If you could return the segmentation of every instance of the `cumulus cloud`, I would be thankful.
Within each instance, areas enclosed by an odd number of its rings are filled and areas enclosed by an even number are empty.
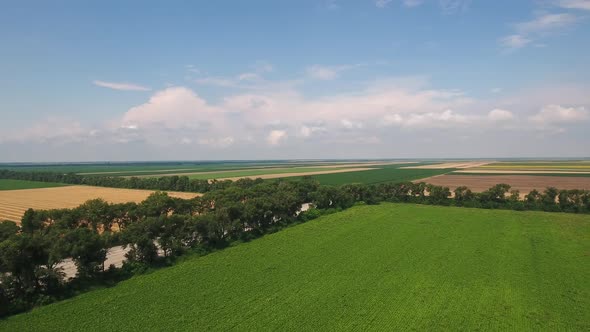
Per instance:
[[[559,105],[547,105],[542,108],[538,113],[529,118],[530,120],[535,123],[542,125],[560,124],[569,123],[575,123],[581,121],[586,121],[590,119],[590,112],[583,107],[566,107]]]
[[[495,109],[491,111],[490,111],[487,116],[490,120],[498,122],[503,121],[508,121],[514,119],[514,114],[511,112],[506,110],[500,109]]]
[[[390,114],[385,116],[383,120],[384,123],[392,125],[397,125],[408,128],[445,128],[465,125],[471,122],[469,117],[455,112],[451,110],[447,110],[440,112],[416,113],[411,113],[406,115],[396,114]]]
[[[287,132],[284,130],[273,130],[271,131],[270,131],[267,137],[267,140],[268,144],[273,145],[279,145],[279,144],[288,137]]]
[[[109,82],[97,80],[96,80],[92,83],[97,86],[121,91],[148,91],[152,90],[150,88],[135,84],[131,83],[125,83]]]
[[[206,101],[200,97],[190,89],[183,87],[171,87],[156,93],[150,98],[148,102],[132,108],[123,115],[122,122],[123,126],[130,128],[130,127],[141,128],[159,126],[172,129],[179,128],[197,128],[209,123],[213,119],[221,112],[218,108],[208,105]]]
[[[472,99],[459,90],[433,89],[427,79],[395,78],[366,83],[363,87],[332,94],[309,96],[304,94],[297,85],[269,84],[259,90],[246,91],[229,89],[218,99],[206,99],[187,87],[171,87],[156,92],[148,99],[108,122],[91,126],[65,119],[42,122],[29,128],[0,133],[0,142],[40,142],[48,146],[77,141],[82,146],[109,146],[114,149],[156,149],[160,154],[185,149],[183,154],[169,154],[179,158],[200,158],[202,150],[207,156],[247,158],[250,152],[255,157],[271,158],[284,152],[284,157],[289,157],[288,150],[268,148],[288,143],[299,151],[332,151],[341,144],[395,144],[411,131],[423,136],[435,138],[458,129],[463,133],[476,133],[510,129],[518,130],[551,128],[553,123],[561,123],[563,127],[588,119],[588,111],[582,107],[567,107],[554,105],[590,105],[586,88],[563,90],[549,89],[545,92],[531,91],[529,96],[521,94],[512,100],[502,94],[503,101],[483,101]],[[531,104],[522,104],[524,99],[530,103],[537,99],[536,110],[541,105],[550,105],[533,115]]]

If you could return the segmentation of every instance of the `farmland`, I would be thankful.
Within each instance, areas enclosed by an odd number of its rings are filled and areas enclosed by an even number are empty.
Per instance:
[[[590,161],[584,160],[578,161],[531,161],[505,162],[490,163],[456,171],[458,173],[491,174],[530,174],[553,175],[563,175],[567,174],[578,175],[583,175],[590,176]]]
[[[332,168],[314,167],[294,167],[290,168],[280,168],[258,169],[248,170],[244,169],[232,171],[216,172],[190,173],[180,173],[175,175],[185,175],[189,177],[189,179],[226,179],[230,178],[233,179],[249,177],[255,178],[258,177],[263,177],[266,175],[282,175],[287,177],[291,174],[313,173],[334,172],[350,172],[363,171],[371,169],[366,167],[364,168],[358,167],[344,168],[336,167]]]
[[[332,174],[313,175],[312,178],[318,180],[321,184],[330,185],[340,185],[354,183],[373,184],[391,182],[400,182],[411,181],[451,172],[454,169],[410,169],[402,168],[403,165],[391,165],[387,166],[381,166],[375,169],[361,172],[356,172]]]
[[[44,182],[30,181],[19,180],[5,179],[0,179],[0,191],[9,190],[32,189],[38,188],[42,188],[59,187],[66,186],[65,184],[57,183]]]
[[[581,189],[590,190],[590,177],[543,176],[531,175],[502,175],[496,174],[478,175],[472,174],[468,175],[450,174],[436,176],[421,180],[430,184],[449,187],[452,190],[460,186],[466,186],[475,192],[480,192],[488,189],[496,184],[503,183],[511,185],[513,189],[519,190],[524,195],[534,189],[542,191],[548,187],[555,187],[559,189]]]
[[[107,188],[84,186],[69,186],[63,187],[32,189],[22,190],[0,191],[0,220],[7,220],[20,221],[23,214],[28,208],[41,209],[72,208],[77,206],[91,199],[101,198],[112,203],[139,202],[148,197],[154,191],[144,190],[138,190]],[[197,195],[193,193],[179,193],[171,192],[169,196],[185,198],[191,198]]]
[[[590,249],[590,217],[565,214],[484,210],[395,204],[384,204],[376,206],[362,206],[334,214],[203,257],[193,257],[176,266],[133,278],[114,287],[90,292],[73,299],[50,305],[0,321],[0,330],[26,331],[133,330],[165,330],[170,328],[188,330],[356,330],[360,329],[395,330],[588,330],[590,326],[590,290],[588,253]]]

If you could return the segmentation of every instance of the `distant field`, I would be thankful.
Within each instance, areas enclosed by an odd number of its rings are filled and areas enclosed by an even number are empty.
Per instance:
[[[526,172],[524,171],[539,172],[545,172],[550,173],[563,171],[566,172],[590,172],[590,161],[568,161],[566,162],[562,161],[556,162],[536,161],[534,162],[509,162],[493,163],[468,169],[467,171],[500,171],[504,172],[513,171]]]
[[[39,166],[35,165],[17,166],[12,166],[0,165],[0,169],[6,169],[18,171],[44,171],[66,173],[76,173],[86,175],[95,175],[122,176],[126,177],[137,176],[156,176],[179,175],[187,175],[191,173],[209,172],[242,171],[263,169],[313,167],[362,167],[362,165],[371,165],[392,162],[390,161],[265,161],[237,162],[224,162],[219,162],[154,163],[134,164],[113,164],[63,165]]]
[[[399,168],[403,165],[393,165],[389,166],[383,166],[377,169],[360,172],[331,174],[315,175],[311,176],[322,184],[331,185],[340,185],[354,183],[373,184],[391,182],[403,182],[416,180],[446,173],[453,171],[453,169],[409,169]]]
[[[0,179],[0,191],[9,190],[29,189],[40,188],[59,187],[66,186],[66,184],[31,181],[20,180],[4,179]]]
[[[251,177],[274,174],[303,173],[326,172],[326,171],[347,170],[354,171],[360,168],[345,168],[347,167],[339,168],[340,167],[328,169],[320,167],[297,167],[295,168],[273,168],[265,169],[247,170],[243,170],[220,172],[211,172],[196,174],[186,174],[191,179],[223,179],[228,178]]]
[[[13,191],[0,191],[0,220],[11,220],[19,223],[23,214],[28,208],[41,209],[71,208],[76,207],[91,199],[102,198],[107,201],[113,203],[140,202],[149,196],[154,191],[146,190],[139,190],[108,188],[85,186],[66,186],[68,187],[34,189]],[[170,196],[188,199],[200,195],[193,193],[185,193],[169,192]]]
[[[477,193],[488,189],[496,184],[505,183],[511,185],[513,189],[519,190],[521,194],[526,194],[534,189],[542,191],[549,187],[554,187],[560,189],[581,189],[590,190],[590,177],[582,176],[577,177],[561,176],[516,175],[509,175],[487,174],[483,175],[475,174],[448,174],[425,179],[424,181],[433,185],[446,186],[453,190],[457,187],[462,186],[466,186]]]
[[[0,165],[0,169],[6,169],[18,171],[41,171],[67,173],[78,173],[92,175],[132,176],[135,175],[161,174],[179,171],[193,172],[240,169],[251,167],[273,167],[278,164],[264,163],[223,163],[218,163],[194,164],[191,163],[185,164],[158,164],[130,165],[77,165],[55,166],[31,166],[9,167]]]
[[[83,294],[70,300],[50,305],[0,321],[0,331],[113,331],[117,330],[286,331],[356,331],[361,330],[414,331],[590,331],[590,216],[553,213],[488,210],[395,204],[382,204],[377,206],[360,206],[281,231],[204,257],[193,257],[178,265],[125,281],[116,286]]]
[[[491,176],[506,175],[519,175],[542,176],[569,177],[590,177],[590,171],[586,172],[556,172],[550,173],[550,171],[517,171],[511,170],[499,171],[501,170],[480,172],[477,170],[460,170],[447,174],[450,175]]]

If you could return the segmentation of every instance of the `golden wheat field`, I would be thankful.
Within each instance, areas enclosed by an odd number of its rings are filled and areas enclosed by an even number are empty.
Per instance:
[[[154,191],[146,190],[140,190],[109,188],[86,186],[70,186],[64,187],[32,189],[0,191],[0,220],[10,220],[19,222],[23,214],[28,208],[39,209],[74,208],[91,199],[101,198],[112,203],[139,202],[147,198]],[[169,196],[189,199],[200,195],[196,193],[169,192]]]

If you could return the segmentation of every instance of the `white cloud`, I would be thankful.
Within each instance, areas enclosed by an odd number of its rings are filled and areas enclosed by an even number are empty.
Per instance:
[[[284,130],[273,130],[268,134],[267,139],[268,144],[273,145],[277,145],[287,138],[287,132]]]
[[[557,5],[563,8],[571,9],[590,10],[590,0],[561,0],[556,2]]]
[[[361,122],[353,121],[346,119],[342,119],[340,122],[342,126],[343,127],[347,129],[359,129],[363,128],[363,123]]]
[[[492,88],[490,91],[491,93],[496,94],[500,93],[504,90],[501,88]]]
[[[503,47],[511,49],[514,49],[521,48],[527,45],[531,42],[531,40],[522,35],[516,34],[512,35],[510,35],[502,38],[501,40],[500,38],[500,43]]]
[[[575,123],[581,121],[586,121],[590,119],[590,112],[583,107],[564,107],[560,105],[547,105],[542,108],[539,112],[530,118],[531,121],[540,125],[562,124],[567,123]]]
[[[393,0],[376,0],[375,3],[376,7],[380,8],[384,8]]]
[[[515,26],[517,31],[522,34],[540,33],[545,32],[552,31],[563,28],[569,26],[573,24],[577,21],[577,17],[575,15],[566,13],[554,14],[549,13],[537,16],[536,18],[530,21],[519,23]]]
[[[530,44],[534,41],[547,35],[564,29],[572,25],[578,21],[578,17],[572,14],[566,13],[562,13],[556,14],[552,13],[540,14],[532,20],[515,24],[514,29],[516,33],[502,38],[499,41],[502,46],[508,49],[516,49],[524,47]],[[544,47],[544,43],[536,43],[533,45]]]
[[[383,119],[383,123],[387,125],[395,125],[410,128],[446,128],[466,125],[472,122],[472,119],[464,115],[455,112],[451,110],[447,110],[440,112],[416,113],[412,113],[404,115],[400,114],[388,114]]]
[[[216,138],[203,138],[198,140],[198,144],[203,145],[214,147],[223,148],[229,147],[235,143],[235,139],[231,136],[226,136],[228,137]]]
[[[298,133],[300,137],[308,138],[313,136],[318,133],[324,133],[328,130],[323,126],[316,126],[304,125],[299,128],[299,132]]]
[[[494,109],[488,113],[487,117],[492,121],[498,122],[507,121],[514,119],[514,114],[511,112],[506,110],[500,109]]]
[[[123,91],[148,91],[152,90],[150,88],[135,84],[129,83],[105,82],[107,81],[105,81],[96,80],[92,83],[97,86]]]

